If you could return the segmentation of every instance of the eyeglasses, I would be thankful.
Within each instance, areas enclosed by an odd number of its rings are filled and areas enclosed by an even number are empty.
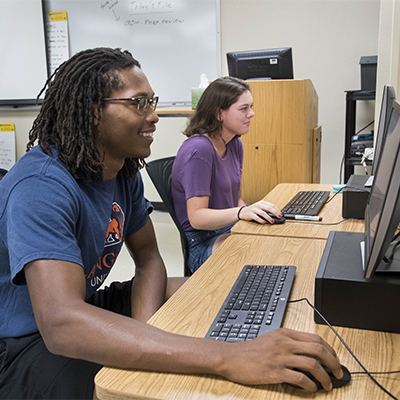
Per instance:
[[[102,100],[107,101],[129,101],[133,103],[136,107],[139,113],[143,115],[147,114],[148,111],[150,107],[151,106],[155,111],[157,106],[159,98],[160,97],[156,96],[152,98],[148,98],[144,96],[139,96],[141,97],[125,98],[105,98]]]

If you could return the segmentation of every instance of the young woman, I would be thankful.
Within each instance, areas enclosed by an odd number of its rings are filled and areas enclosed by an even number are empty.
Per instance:
[[[243,159],[243,147],[240,137],[248,132],[253,115],[253,101],[249,86],[245,81],[231,77],[223,77],[212,82],[204,92],[198,104],[196,112],[184,133],[188,138],[182,145],[177,154],[172,171],[172,192],[177,217],[185,232],[189,243],[189,266],[192,272],[199,268],[212,253],[217,249],[230,233],[231,227],[240,219],[253,220],[259,223],[275,223],[269,212],[279,218],[283,215],[275,205],[261,200],[247,207],[240,194]]]

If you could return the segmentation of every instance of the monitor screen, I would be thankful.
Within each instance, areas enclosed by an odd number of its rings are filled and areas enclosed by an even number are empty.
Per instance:
[[[292,49],[289,47],[281,48],[260,50],[240,51],[227,53],[228,70],[230,76],[239,78],[244,80],[259,79],[293,79]]]
[[[385,85],[383,89],[379,121],[377,132],[375,136],[374,158],[373,161],[371,175],[374,175],[377,168],[379,162],[382,149],[386,136],[390,113],[391,113],[393,101],[395,100],[395,91],[392,85]]]
[[[385,143],[381,151],[380,161],[375,174],[374,181],[368,200],[365,215],[365,247],[364,254],[365,266],[364,277],[369,278],[374,274],[386,253],[393,238],[397,227],[400,221],[400,104],[394,100],[392,110],[389,120]]]

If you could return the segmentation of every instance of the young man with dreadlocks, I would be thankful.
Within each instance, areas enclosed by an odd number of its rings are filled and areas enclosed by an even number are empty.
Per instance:
[[[0,398],[88,399],[94,396],[94,376],[103,365],[182,373],[213,373],[243,384],[259,384],[290,382],[312,391],[316,390],[315,384],[293,368],[311,371],[327,391],[331,389],[330,379],[316,360],[322,360],[339,379],[342,374],[334,350],[318,336],[284,329],[275,330],[252,341],[234,344],[170,334],[145,323],[185,278],[167,278],[163,262],[158,251],[153,227],[150,219],[151,205],[143,196],[143,186],[139,171],[148,156],[158,118],[155,111],[158,100],[139,64],[128,52],[99,48],[78,53],[60,67],[49,81],[43,105],[29,135],[28,151],[0,181]],[[136,277],[129,282],[115,283],[103,290],[97,290],[114,263],[124,241],[136,265]]]

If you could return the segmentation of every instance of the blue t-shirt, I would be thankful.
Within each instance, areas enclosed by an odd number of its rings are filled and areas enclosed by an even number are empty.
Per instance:
[[[83,269],[86,280],[86,301],[100,287],[109,273],[123,244],[124,239],[144,226],[152,209],[151,203],[144,198],[142,181],[139,173],[129,181],[119,174],[114,179],[95,183],[87,183],[76,181],[54,154],[51,158],[37,146],[22,157],[0,182],[0,337],[16,337],[38,331],[34,317],[23,269],[26,264],[36,259],[53,259],[67,261],[80,265]]]
[[[224,209],[237,207],[239,201],[243,162],[243,145],[240,138],[234,138],[227,143],[225,157],[220,157],[209,138],[204,135],[193,135],[183,142],[176,156],[172,171],[172,192],[176,216],[184,231],[193,231],[187,215],[186,201],[190,198],[198,196],[209,196],[209,209]]]

